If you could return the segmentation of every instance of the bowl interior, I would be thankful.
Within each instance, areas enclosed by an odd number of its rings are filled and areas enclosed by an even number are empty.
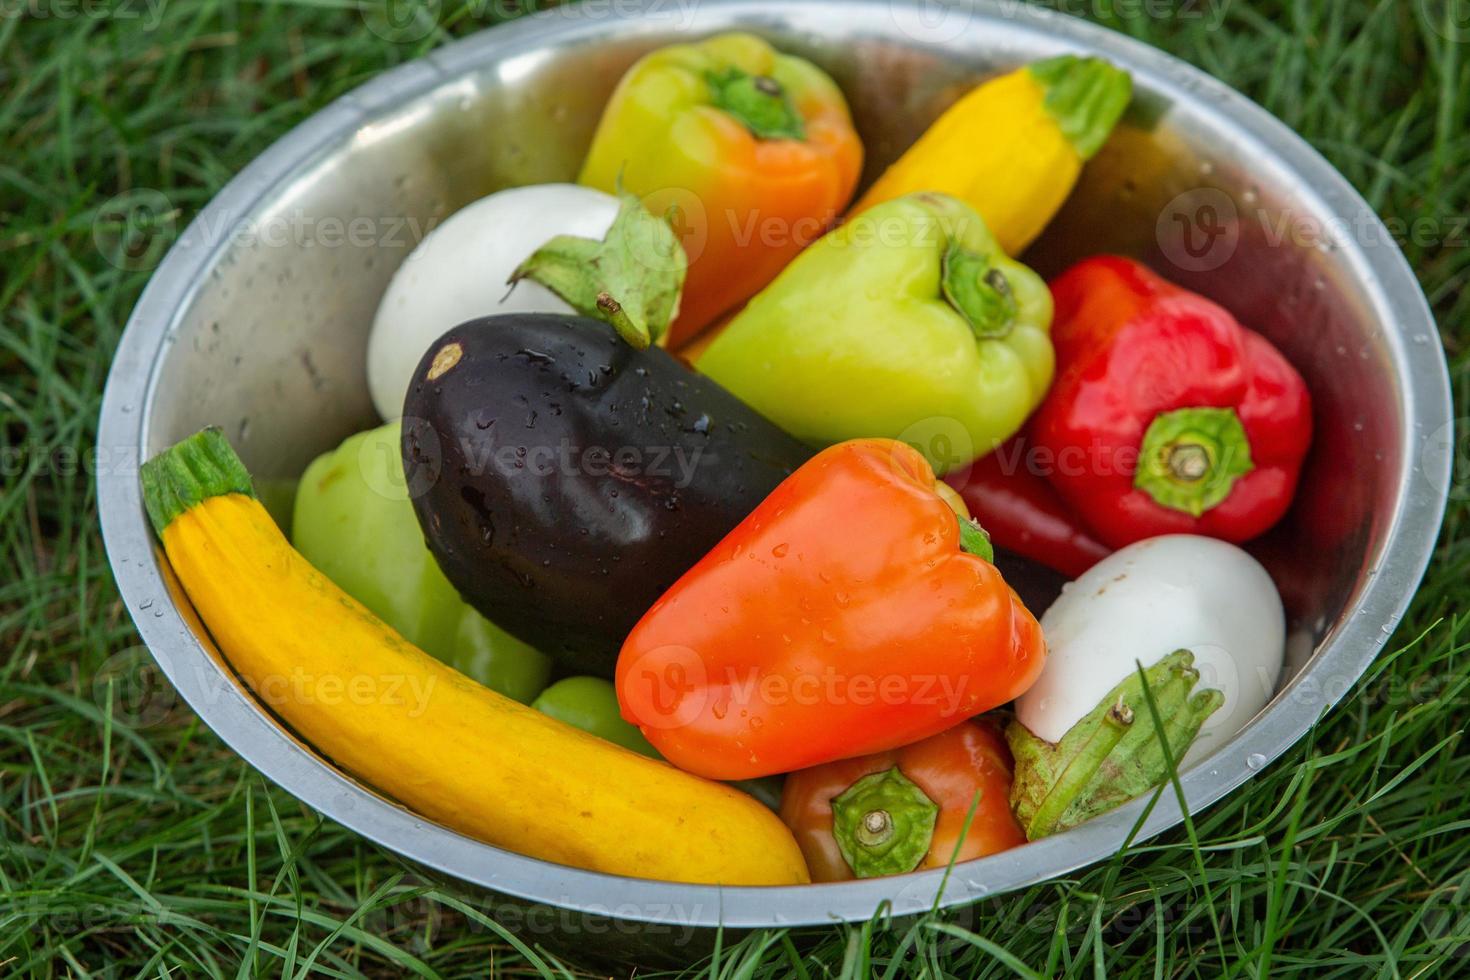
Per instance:
[[[280,175],[281,155],[247,169],[234,213],[212,209],[184,234],[212,249],[156,353],[142,415],[142,450],[149,456],[206,424],[222,424],[252,471],[266,482],[294,479],[314,456],[376,421],[364,379],[366,340],[376,305],[397,265],[434,225],[467,203],[506,185],[573,179],[608,93],[621,73],[639,54],[682,35],[675,24],[650,19],[572,32],[545,46],[528,41],[511,49],[476,39],[431,56],[392,85],[374,83],[346,101],[343,126],[310,144]],[[1407,403],[1395,337],[1357,249],[1340,247],[1342,201],[1325,200],[1289,164],[1232,124],[1229,112],[1246,104],[1222,90],[1194,97],[1158,72],[1137,72],[1135,102],[1115,136],[1089,165],[1064,211],[1025,258],[1048,276],[1083,256],[1110,251],[1136,256],[1169,278],[1213,297],[1277,344],[1304,374],[1313,392],[1316,437],[1294,511],[1276,531],[1253,546],[1283,591],[1294,636],[1283,689],[1342,620],[1374,571],[1397,509],[1405,465]],[[843,85],[868,151],[867,180],[895,158],[938,113],[979,78],[1073,46],[1032,23],[1000,23],[938,40],[900,29],[882,4],[853,4],[840,32],[833,30],[831,5],[754,4],[743,25],[823,65]]]
[[[227,241],[179,322],[159,375],[148,432],[150,454],[208,423],[222,424],[253,472],[268,481],[294,479],[314,456],[375,421],[363,377],[366,339],[376,305],[399,263],[422,237],[458,208],[500,187],[574,178],[610,88],[633,59],[670,38],[656,33],[577,44],[549,55],[534,51],[451,80],[407,104],[387,110],[305,166],[250,214],[230,215]],[[1276,343],[1305,374],[1315,399],[1316,442],[1294,513],[1256,549],[1284,591],[1292,624],[1318,640],[1344,608],[1372,554],[1375,514],[1387,514],[1400,462],[1401,400],[1381,342],[1384,331],[1346,264],[1310,230],[1332,228],[1333,215],[1316,213],[1298,185],[1272,182],[1272,170],[1201,115],[1142,90],[1119,131],[1087,168],[1067,207],[1025,258],[1048,276],[1087,255],[1112,251],[1139,257],[1168,277],[1216,299]],[[893,160],[937,114],[978,79],[1011,67],[1026,56],[1002,50],[940,50],[881,37],[831,45],[811,36],[767,30],[774,40],[818,61],[841,82],[868,150],[867,180]],[[1295,669],[1314,644],[1297,640]]]

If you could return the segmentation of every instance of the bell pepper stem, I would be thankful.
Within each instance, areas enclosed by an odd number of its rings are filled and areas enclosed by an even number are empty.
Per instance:
[[[539,248],[515,270],[508,281],[512,285],[526,278],[539,283],[563,299],[579,314],[608,322],[628,345],[641,350],[660,340],[677,314],[687,268],[687,256],[668,221],[650,214],[636,196],[622,192],[619,210],[603,241],[567,235],[556,236]]]
[[[1010,722],[1006,734],[1016,763],[1011,805],[1029,840],[1065,830],[1151,790],[1167,779],[1209,716],[1225,701],[1222,693],[1213,689],[1194,690],[1200,679],[1189,650],[1178,650],[1146,669],[1141,668],[1114,687],[1102,701],[1054,744],[1038,738],[1017,721]],[[1146,708],[1154,724],[1141,723],[1139,712]]]
[[[992,543],[988,533],[972,518],[961,517],[957,514],[960,533],[960,544],[963,551],[980,557],[990,563],[994,563],[994,552]]]
[[[1233,408],[1202,407],[1181,409],[1156,415],[1143,436],[1134,485],[1145,492],[1159,505],[1198,517],[1227,498],[1236,480],[1253,470],[1249,440],[1237,413]]]
[[[782,85],[770,76],[754,75],[732,66],[721,71],[708,73],[705,78],[710,89],[712,105],[741,122],[756,138],[763,140],[791,139],[800,140],[805,138],[804,122]]]
[[[956,241],[950,241],[942,258],[941,289],[946,300],[965,320],[979,339],[1000,339],[1009,334],[1014,325],[1019,309],[1009,281],[1001,270],[994,266],[990,256],[969,251]]]
[[[930,849],[939,807],[895,766],[886,771],[869,774],[861,778],[832,800],[833,833],[841,853],[855,875],[860,878],[905,873],[917,867]]]

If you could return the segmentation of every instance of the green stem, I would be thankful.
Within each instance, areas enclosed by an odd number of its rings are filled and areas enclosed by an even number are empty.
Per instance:
[[[804,121],[781,84],[771,77],[753,75],[733,66],[718,72],[709,72],[706,76],[713,106],[734,117],[758,139],[767,140],[787,139],[800,140],[805,138]]]
[[[993,265],[990,256],[971,252],[952,239],[942,257],[941,276],[941,290],[948,304],[964,318],[977,337],[983,339],[999,339],[1009,334],[1017,318],[1019,307],[1008,280],[1002,271]]]
[[[968,519],[957,515],[960,533],[960,544],[963,551],[980,557],[989,563],[994,563],[994,552],[992,543],[988,534],[974,519]]]
[[[917,867],[930,849],[939,807],[895,766],[884,772],[872,773],[861,778],[832,800],[833,834],[841,853],[855,875],[860,878],[905,873]]]
[[[1206,719],[1223,704],[1223,695],[1215,689],[1194,690],[1200,680],[1190,650],[1178,650],[1117,684],[1097,706],[1053,744],[1039,738],[1015,720],[1008,725],[1006,735],[1015,760],[1011,802],[1017,818],[1031,840],[1062,831],[1146,793],[1169,776],[1171,760],[1181,759]],[[1150,711],[1165,721],[1162,730],[1136,720],[1151,700]]]
[[[512,284],[528,278],[550,289],[580,314],[610,323],[626,343],[641,351],[662,338],[676,315],[687,269],[687,255],[668,222],[649,213],[636,196],[623,193],[618,214],[602,241],[567,235],[556,236],[538,249],[517,268],[508,281]]]
[[[598,293],[594,303],[599,317],[612,325],[622,340],[639,351],[651,347],[652,337],[647,328],[634,321],[617,301],[606,290]]]
[[[1030,72],[1044,90],[1044,105],[1082,160],[1090,159],[1107,139],[1131,99],[1131,78],[1129,74],[1098,58],[1065,55],[1033,63]]]
[[[1227,499],[1236,480],[1253,469],[1249,440],[1237,413],[1232,408],[1187,408],[1156,415],[1143,436],[1134,485],[1145,492],[1159,505],[1197,517]]]
[[[255,494],[250,476],[219,427],[209,427],[185,439],[143,464],[140,473],[144,506],[156,533],[161,536],[165,528],[183,512],[211,497],[239,493],[254,498]]]
[[[1060,773],[1024,827],[1028,839],[1036,839],[1054,832],[1066,812],[1072,808],[1096,774],[1103,762],[1113,751],[1134,722],[1133,710],[1120,699],[1103,714],[1101,723],[1091,726],[1089,735]]]

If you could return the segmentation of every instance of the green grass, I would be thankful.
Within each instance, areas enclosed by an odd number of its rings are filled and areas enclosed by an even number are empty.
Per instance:
[[[197,722],[150,670],[104,561],[88,464],[101,385],[124,321],[147,277],[147,256],[128,262],[92,230],[107,201],[128,190],[157,189],[176,207],[159,220],[178,228],[233,174],[286,129],[354,85],[447,39],[485,25],[504,4],[444,2],[438,30],[416,44],[386,44],[366,30],[352,0],[108,4],[109,15],[62,0],[0,3],[0,609],[0,975],[481,975],[490,964],[524,975],[560,968],[509,942],[475,896],[432,882],[266,784]],[[937,919],[830,929],[796,938],[753,935],[725,947],[711,973],[740,976],[908,974],[983,976],[1288,974],[1413,977],[1470,970],[1470,761],[1460,732],[1470,698],[1462,609],[1470,597],[1467,493],[1457,492],[1427,581],[1385,656],[1303,743],[1185,829],[1135,847],[1104,865]],[[1385,217],[1417,232],[1404,246],[1439,316],[1460,406],[1467,404],[1470,159],[1470,9],[1460,0],[1210,0],[1185,6],[1206,16],[1146,17],[1159,3],[1058,3],[1177,54],[1240,88],[1301,132],[1351,179]]]

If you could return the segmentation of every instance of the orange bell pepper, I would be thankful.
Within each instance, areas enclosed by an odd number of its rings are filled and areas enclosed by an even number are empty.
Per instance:
[[[688,254],[689,266],[679,315],[670,329],[668,346],[676,349],[722,313],[758,292],[806,245],[820,237],[848,205],[860,173],[863,151],[840,89],[824,72],[805,60],[781,54],[753,35],[732,32],[694,44],[677,44],[658,49],[636,62],[622,78],[602,116],[578,182],[610,192],[622,189],[639,195],[654,214],[669,214]]]
[[[782,791],[781,817],[796,837],[814,881],[837,881],[937,868],[993,854],[1027,842],[1010,808],[1013,762],[1002,733],[986,719],[975,719],[903,748],[805,769],[787,777]]]
[[[843,442],[816,455],[780,484],[752,513],[670,588],[633,628],[618,657],[616,684],[622,712],[672,764],[717,780],[752,778],[891,749],[938,733],[958,721],[1013,699],[1033,684],[1043,665],[1046,647],[1038,624],[991,562],[988,539],[957,507],[957,495],[940,483],[920,452],[897,441],[872,439]]]

